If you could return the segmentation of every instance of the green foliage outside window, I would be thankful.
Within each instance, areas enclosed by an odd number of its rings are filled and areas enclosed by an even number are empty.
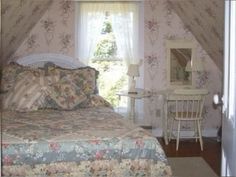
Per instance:
[[[105,98],[108,101],[115,107],[119,106],[119,103],[118,96],[115,94],[119,91],[125,89],[125,86],[127,86],[128,80],[126,75],[124,72],[124,66],[123,61],[114,61],[104,60],[102,61],[96,60],[91,63],[91,64],[92,67],[96,68],[99,72],[98,82],[99,94]]]
[[[108,17],[107,17],[104,22],[101,32],[101,38],[99,42],[97,44],[95,49],[93,58],[90,60],[91,64],[90,65],[95,68],[99,71],[98,86],[99,90],[99,94],[105,98],[108,101],[116,108],[119,104],[118,95],[117,97],[116,93],[121,90],[126,88],[123,87],[127,86],[128,80],[126,75],[124,71],[124,62],[121,60],[117,60],[117,48],[115,36],[113,33],[112,25]]]
[[[113,31],[111,23],[108,19],[106,19],[103,24],[102,31],[101,33],[104,34],[108,33],[112,33]]]
[[[94,58],[97,60],[104,60],[111,59],[115,57],[117,52],[117,47],[114,35],[113,33],[108,33],[107,35],[106,33],[96,46],[94,54]]]

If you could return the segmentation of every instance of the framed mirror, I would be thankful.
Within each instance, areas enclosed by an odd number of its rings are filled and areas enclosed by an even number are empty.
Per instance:
[[[167,70],[168,86],[172,88],[179,87],[192,87],[193,84],[192,79],[192,74],[191,72],[187,72],[186,69],[187,63],[191,62],[194,58],[195,49],[194,44],[192,41],[178,40],[167,40],[166,42],[167,56]]]

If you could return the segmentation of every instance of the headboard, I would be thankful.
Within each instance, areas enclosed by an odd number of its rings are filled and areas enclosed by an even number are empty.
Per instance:
[[[21,65],[34,67],[35,68],[42,67],[47,63],[49,62],[54,63],[54,64],[63,68],[76,69],[74,68],[84,67],[85,65],[76,59],[72,57],[60,54],[50,53],[43,53],[39,54],[34,54],[23,57],[18,59],[16,62]]]

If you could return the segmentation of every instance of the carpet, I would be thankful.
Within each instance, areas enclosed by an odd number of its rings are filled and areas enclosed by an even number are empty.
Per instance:
[[[211,168],[203,158],[199,157],[170,157],[169,156],[168,161],[172,169],[173,175],[173,177],[216,177],[218,176]]]

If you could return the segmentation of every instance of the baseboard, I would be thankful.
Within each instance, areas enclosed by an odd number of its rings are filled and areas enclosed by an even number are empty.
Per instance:
[[[203,130],[202,133],[204,137],[217,137],[218,136],[217,133],[218,133],[218,129],[216,129],[210,128],[212,129]]]
[[[202,136],[207,137],[217,137],[217,135],[218,129],[216,129],[210,128],[202,131]],[[163,130],[160,128],[155,128],[157,129],[152,129],[152,135],[158,137],[162,137],[163,135]],[[182,136],[188,138],[188,137],[192,137],[194,135],[194,131],[181,131]]]

